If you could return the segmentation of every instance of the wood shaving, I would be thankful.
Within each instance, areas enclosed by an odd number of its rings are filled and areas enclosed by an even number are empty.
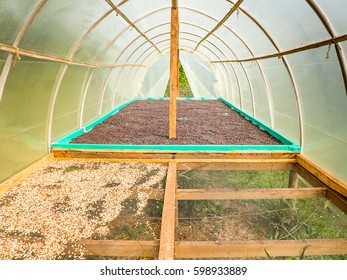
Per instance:
[[[147,203],[148,195],[143,192],[153,185],[162,187],[161,182],[167,172],[167,167],[161,164],[140,163],[85,162],[81,161],[70,160],[66,161],[53,161],[11,189],[5,196],[0,199],[0,259],[23,259],[44,260],[57,259],[63,256],[68,258],[83,259],[85,252],[79,244],[79,240],[89,238],[94,234],[104,235],[108,234],[108,223],[116,219],[122,209],[121,203],[130,196],[134,191],[138,191],[138,207],[139,215]],[[68,245],[72,248],[74,253],[65,251]]]

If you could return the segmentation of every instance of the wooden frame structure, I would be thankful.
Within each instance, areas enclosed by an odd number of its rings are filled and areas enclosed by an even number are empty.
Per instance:
[[[88,161],[139,162],[159,162],[168,164],[167,180],[165,190],[149,190],[150,199],[164,199],[160,240],[147,241],[143,240],[86,240],[80,241],[89,255],[116,257],[138,257],[145,256],[162,260],[194,258],[267,258],[266,252],[273,257],[288,256],[299,256],[305,249],[305,256],[347,254],[347,239],[276,240],[242,241],[219,242],[213,241],[204,242],[175,240],[175,228],[177,224],[177,200],[241,200],[264,199],[294,199],[327,198],[347,214],[347,186],[330,175],[297,153],[265,152],[261,153],[241,152],[214,154],[174,153],[142,153],[112,152],[108,151],[98,152],[53,150],[51,154],[9,180],[0,185],[0,196],[4,194],[7,190],[51,160],[61,160],[76,159]],[[177,174],[178,170],[290,170],[289,182],[288,187],[269,189],[247,189],[233,190],[177,189]],[[311,184],[314,188],[296,188],[298,175]]]

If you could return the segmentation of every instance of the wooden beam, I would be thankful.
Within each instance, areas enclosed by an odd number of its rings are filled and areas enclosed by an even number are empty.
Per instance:
[[[288,186],[288,188],[298,188],[298,185],[299,177],[298,173],[293,170],[290,170]]]
[[[262,56],[246,58],[244,59],[218,60],[220,61],[211,61],[211,63],[238,63],[256,61],[274,58],[281,58],[285,56],[293,54],[298,53],[312,49],[319,48],[325,46],[327,46],[341,42],[343,42],[347,40],[347,34],[345,34],[340,36],[310,44],[308,45],[302,46],[285,51]]]
[[[196,51],[197,49],[202,42],[204,41],[218,29],[222,26],[227,19],[234,13],[244,0],[238,0],[229,11],[218,23],[209,33],[205,35],[205,37],[200,40],[195,48]]]
[[[15,46],[0,43],[0,49],[1,51],[5,51],[14,54],[19,59],[21,55],[22,56],[30,57],[42,60],[63,63],[70,65],[84,66],[94,68],[107,68],[111,69],[116,67],[109,65],[102,65],[92,64],[64,58],[65,57],[60,57],[32,51],[15,47]]]
[[[300,256],[305,248],[304,256],[338,255],[347,254],[347,239],[319,239],[317,240],[277,240],[255,241],[241,241],[219,242],[192,242],[188,241],[184,242],[176,242],[176,258],[184,259],[189,258],[197,259],[202,258],[212,259],[215,258],[256,258],[260,257],[264,258],[268,258],[265,251],[266,250],[271,257]]]
[[[234,160],[223,160],[225,161],[219,160],[220,161],[207,160],[198,162],[188,161],[182,162],[178,162],[177,170],[182,170],[291,170],[293,164],[295,160],[288,159],[282,160],[253,160],[249,159],[249,160],[236,159]]]
[[[347,198],[347,187],[345,184],[338,180],[334,177],[301,155],[297,155],[297,164],[304,168],[305,169],[314,176],[320,181],[322,182],[330,188],[343,196]]]
[[[295,159],[298,153],[292,152],[285,152],[281,151],[277,152],[273,152],[265,151],[261,152],[259,151],[255,152],[249,151],[240,151],[234,150],[236,151],[221,153],[210,153],[206,152],[190,153],[181,153],[177,152],[175,155],[175,160],[188,159],[212,159],[216,160],[225,159]]]
[[[298,187],[299,178],[299,174],[293,170],[290,170],[289,176],[288,187],[288,188],[297,189]],[[296,211],[297,209],[297,202],[295,198],[294,200],[290,201],[292,211]]]
[[[53,154],[51,153],[49,154],[38,161],[34,163],[20,172],[0,184],[0,197],[1,197],[12,187],[16,185],[26,178],[28,177],[52,160],[53,160]]]
[[[142,159],[154,160],[158,159],[159,160],[163,159],[166,163],[172,159],[172,154],[166,153],[142,152],[134,152],[124,151],[126,152],[118,151],[98,151],[66,149],[61,149],[53,148],[52,151],[55,157],[61,159],[90,159],[103,160],[107,159],[112,160],[144,160]]]
[[[294,165],[293,163],[293,170],[298,173],[300,177],[301,177],[306,181],[313,187],[328,187],[324,184],[309,172],[305,169],[299,165],[295,163]]]
[[[171,24],[170,47],[170,108],[169,113],[170,111],[169,124],[169,138],[172,139],[176,138],[177,135],[176,130],[177,106],[177,101],[176,99],[179,95],[179,10],[177,6],[177,1],[172,1],[173,5],[171,9]]]
[[[259,189],[202,189],[178,189],[176,193],[176,199],[179,200],[247,200],[270,199],[287,199],[310,198],[322,198],[326,197],[327,193],[327,188],[306,188],[298,189],[264,188]]]
[[[328,199],[338,208],[347,215],[347,198],[344,197],[335,191],[331,190],[328,190],[327,195],[327,199]]]
[[[105,256],[110,256],[118,257],[116,256],[133,257],[139,257],[144,256],[156,258],[158,257],[159,245],[159,241],[131,240],[83,240],[79,243],[84,247],[86,251],[86,255]]]
[[[169,164],[166,183],[164,201],[162,217],[162,221],[160,239],[159,260],[173,260],[174,258],[175,229],[176,211],[176,195],[177,177],[176,162],[171,161]]]
[[[205,160],[210,159],[214,160],[235,159],[291,159],[295,160],[297,153],[289,152],[268,152],[236,151],[219,153],[197,152],[199,153],[172,151],[164,151],[142,150],[136,151],[104,150],[95,151],[83,149],[75,149],[51,148],[55,158],[69,158],[74,159],[81,158],[88,159],[86,158],[105,159],[167,159],[167,162],[172,159],[176,159],[179,161],[183,161],[189,159],[203,159]]]

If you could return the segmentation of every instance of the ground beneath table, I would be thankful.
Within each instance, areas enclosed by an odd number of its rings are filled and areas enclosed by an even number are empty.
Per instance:
[[[181,100],[177,101],[177,139],[168,139],[169,129],[169,101],[164,100],[158,101],[147,100],[145,101],[135,101],[88,132],[70,142],[74,143],[97,144],[140,144],[203,145],[279,145],[282,143],[246,119],[221,101]]]

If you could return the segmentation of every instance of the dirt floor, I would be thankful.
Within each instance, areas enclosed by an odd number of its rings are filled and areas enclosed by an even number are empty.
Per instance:
[[[95,127],[89,132],[71,141],[71,143],[102,144],[146,144],[211,145],[279,145],[282,143],[247,120],[238,113],[220,101],[195,101],[177,101],[177,139],[168,140],[169,122],[169,101],[135,101],[111,117]]]

